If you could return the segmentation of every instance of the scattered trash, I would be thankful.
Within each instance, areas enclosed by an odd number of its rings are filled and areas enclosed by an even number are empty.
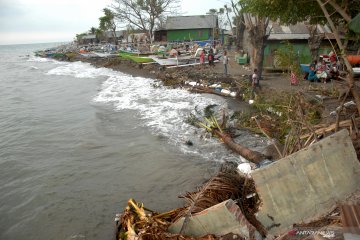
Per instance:
[[[321,100],[323,100],[327,98],[326,96],[320,95],[316,95],[314,96]]]
[[[258,194],[255,193],[253,193],[246,196],[247,200],[248,199],[256,196]]]
[[[266,110],[271,113],[278,115],[280,118],[282,116],[282,112],[277,111],[273,108],[272,107],[268,107]]]
[[[222,88],[221,93],[222,93],[226,95],[230,95],[231,92],[229,91],[231,90],[223,89]]]
[[[356,106],[356,103],[354,101],[350,101],[345,103],[344,104],[345,107],[349,107],[353,105],[354,106]]]
[[[252,169],[250,163],[242,163],[238,165],[237,169],[241,172],[245,174],[247,174],[251,173]]]

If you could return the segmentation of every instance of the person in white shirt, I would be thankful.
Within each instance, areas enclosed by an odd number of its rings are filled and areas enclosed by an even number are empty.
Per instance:
[[[252,94],[254,97],[256,89],[257,88],[259,88],[261,91],[261,87],[259,82],[259,78],[257,73],[257,69],[255,68],[252,75]]]

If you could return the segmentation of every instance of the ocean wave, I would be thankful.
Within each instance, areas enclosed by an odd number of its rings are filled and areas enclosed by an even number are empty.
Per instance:
[[[185,119],[193,112],[195,108],[202,109],[209,105],[216,105],[220,108],[227,108],[227,102],[222,98],[215,96],[204,95],[191,93],[183,89],[172,89],[163,86],[153,79],[140,77],[136,77],[104,68],[96,68],[87,63],[79,62],[75,62],[54,68],[46,73],[50,75],[61,75],[72,76],[78,78],[93,78],[104,76],[107,78],[102,84],[99,93],[91,100],[95,103],[100,104],[111,104],[115,111],[133,110],[137,112],[140,119],[142,119],[143,125],[149,129],[154,135],[160,135],[166,137],[169,143],[179,147],[183,153],[197,156],[217,161],[224,161],[230,159],[237,159],[238,162],[244,162],[241,158],[228,151],[218,140],[211,138],[203,138],[202,131],[186,123]],[[193,142],[192,146],[185,144],[188,141]]]
[[[48,58],[44,58],[36,56],[31,55],[31,56],[28,57],[27,62],[49,62],[54,63],[60,65],[65,64],[64,62],[58,61],[54,59]]]
[[[49,62],[54,61],[53,59],[45,58],[34,56],[30,56],[27,61],[30,62]]]
[[[110,69],[102,68],[96,68],[91,66],[90,64],[81,62],[75,62],[71,63],[65,63],[65,65],[60,66],[50,70],[45,74],[50,75],[58,75],[69,76],[73,76],[77,78],[95,78],[103,75],[104,76],[108,76],[112,74]]]
[[[201,135],[202,131],[186,123],[185,120],[195,109],[203,109],[207,106],[213,104],[217,105],[221,108],[227,108],[227,102],[219,97],[214,98],[204,95],[190,93],[186,90],[182,89],[173,89],[167,88],[158,84],[154,87],[155,80],[147,78],[137,77],[135,78],[126,74],[120,75],[117,74],[109,77],[103,84],[100,91],[93,101],[97,103],[112,104],[116,111],[131,110],[137,111],[139,118],[143,120],[143,125],[149,128],[153,134],[161,135],[167,138],[169,143],[178,147],[183,153],[188,154],[213,161],[223,161],[231,159],[240,162],[244,162],[241,158],[228,151],[218,140],[211,138],[205,138]],[[184,144],[188,141],[194,144],[191,146]]]

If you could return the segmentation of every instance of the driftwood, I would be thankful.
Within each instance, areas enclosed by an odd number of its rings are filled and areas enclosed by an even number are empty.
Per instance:
[[[355,119],[354,120],[350,119],[342,121],[337,124],[337,123],[332,124],[326,127],[325,127],[315,130],[315,134],[320,135],[320,134],[324,134],[332,132],[337,128],[337,125],[342,128],[350,128],[354,123],[356,126],[360,124],[360,117],[359,117]],[[310,133],[300,136],[300,139],[305,139],[310,137],[311,135],[311,133]]]
[[[214,129],[213,132],[216,136],[220,138],[228,148],[239,154],[247,160],[257,164],[261,162],[263,160],[272,158],[256,151],[251,150],[239,144],[234,142],[233,138],[228,134],[222,132],[217,129]]]

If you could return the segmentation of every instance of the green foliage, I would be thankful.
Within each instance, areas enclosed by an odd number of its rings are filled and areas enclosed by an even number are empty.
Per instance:
[[[309,111],[308,112],[306,116],[306,121],[307,121],[311,124],[316,125],[314,124],[319,124],[321,120],[321,115],[319,111],[315,108],[311,108],[307,110]]]
[[[325,24],[327,21],[322,10],[316,0],[240,0],[239,3],[242,7],[242,11],[254,14],[261,16],[268,17],[273,20],[278,20],[284,24],[295,24],[299,22],[309,22],[312,24]],[[352,0],[346,1],[334,0],[330,0],[335,2],[341,6],[345,6],[346,3],[346,8],[344,7],[351,17],[355,17],[359,13],[360,9],[360,5],[358,0]],[[343,17],[329,4],[324,5],[328,10],[329,13],[332,13],[331,17],[333,21],[339,23],[343,22]],[[328,1],[322,1],[325,2],[330,2]]]
[[[201,122],[205,122],[206,120],[204,119],[210,119],[215,115],[214,108],[214,107],[218,106],[216,104],[212,104],[207,106],[202,110],[199,110],[197,105],[196,107],[195,105],[194,112],[195,113],[190,113],[189,116],[185,119],[185,123],[198,127],[199,127],[198,123]]]
[[[76,57],[77,56],[79,55],[77,53],[69,52],[70,53],[66,53],[65,56],[68,57],[69,60],[71,60],[71,59]]]
[[[255,132],[260,133],[255,121],[251,120],[253,116],[263,116],[260,118],[264,118],[267,120],[263,120],[264,124],[271,128],[271,136],[277,138],[281,142],[285,141],[285,137],[289,132],[291,127],[289,119],[293,119],[295,112],[292,108],[294,104],[294,98],[291,94],[283,92],[279,94],[267,94],[266,97],[260,96],[259,95],[252,106],[256,110],[251,113],[247,112],[236,115],[238,127],[249,129]]]
[[[280,22],[287,24],[295,24],[299,22],[311,20],[312,22],[321,23],[325,23],[325,18],[316,0],[257,0],[240,0],[239,2],[242,7],[242,11],[264,17],[268,17],[273,20],[280,20]]]
[[[252,85],[250,81],[241,81],[243,82],[239,83],[241,87],[241,89],[242,99],[246,102],[247,102],[254,97],[252,95],[253,88],[252,90]]]
[[[79,33],[81,34],[76,34],[76,37],[77,41],[81,41],[83,37],[87,35],[87,33]]]
[[[355,33],[360,34],[360,12],[356,17],[352,19],[352,20],[349,24],[349,28]]]
[[[204,117],[208,118],[213,115],[215,114],[214,109],[213,111],[214,107],[218,106],[215,104],[211,104],[213,105],[209,105],[203,110],[204,116]]]
[[[100,40],[102,39],[104,31],[98,28],[97,30],[96,28],[96,33],[95,31],[96,37],[99,41]]]
[[[301,71],[298,59],[300,59],[298,55],[295,51],[293,45],[289,42],[287,41],[283,46],[283,47],[277,49],[275,55],[275,64],[280,67],[290,72],[290,71],[294,72],[297,76],[301,75]]]
[[[105,16],[100,17],[99,20],[99,28],[104,31],[109,30],[114,30],[114,27],[116,30],[116,26],[114,22],[115,15],[114,14],[110,9],[106,8],[103,9],[104,15]]]
[[[191,113],[189,115],[184,121],[186,123],[193,126],[197,126],[197,122],[200,120],[198,118],[195,114]]]
[[[91,27],[89,31],[90,34],[95,34],[97,30],[97,28],[93,27]]]
[[[133,61],[137,63],[144,63],[153,62],[155,61],[151,58],[147,57],[139,57],[131,54],[123,53],[119,53],[119,56],[122,58],[128,59]]]

